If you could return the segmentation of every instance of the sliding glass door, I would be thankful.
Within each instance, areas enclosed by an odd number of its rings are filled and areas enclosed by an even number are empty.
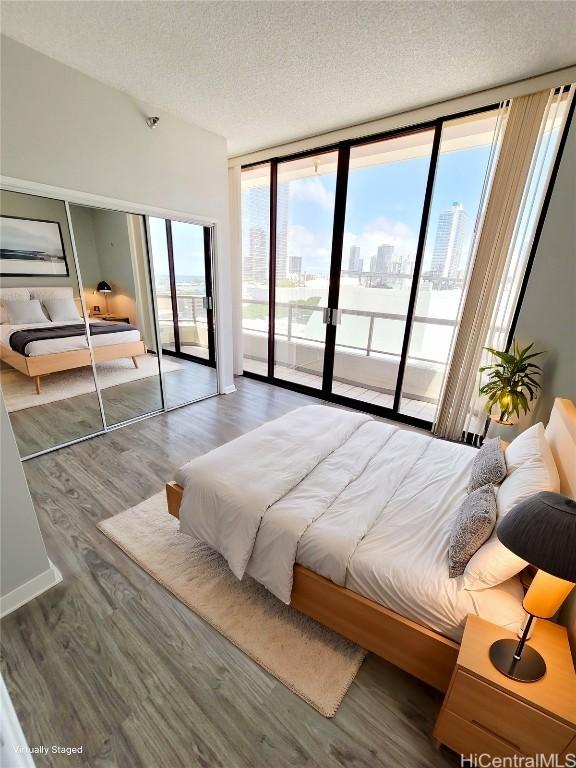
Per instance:
[[[159,332],[162,354],[162,371],[166,406],[170,408],[205,397],[218,391],[216,363],[212,285],[212,229],[201,225],[150,217],[147,221],[156,291]]]
[[[160,219],[150,217],[149,224],[156,281],[162,350],[167,354],[215,366],[215,354],[211,256],[211,229],[197,224]]]
[[[318,391],[329,400],[345,403],[361,402],[366,409],[425,426],[433,422],[471,261],[474,231],[489,184],[501,111],[495,107],[366,140],[345,141],[330,150],[310,152],[242,169],[244,352],[247,371],[296,389]]]
[[[352,147],[350,151],[342,261],[340,276],[332,388],[332,393],[393,409],[407,326],[407,319],[418,249],[419,238],[434,141],[434,128]]]
[[[273,374],[275,378],[318,389],[322,388],[323,377],[326,327],[324,322],[328,305],[338,152],[329,152],[282,162],[277,164],[275,243],[273,273],[275,277],[273,295],[274,319],[274,363]]]

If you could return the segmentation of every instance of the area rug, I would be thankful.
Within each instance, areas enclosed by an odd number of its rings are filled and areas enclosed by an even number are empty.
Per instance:
[[[12,412],[77,396],[95,392],[92,367],[84,367],[67,371],[57,372],[41,377],[41,393],[37,396],[33,379],[13,369],[2,369],[0,379],[2,390],[8,411]],[[158,375],[158,358],[153,354],[138,357],[139,368],[135,368],[131,358],[122,358],[97,364],[98,383],[102,389]],[[177,370],[181,367],[178,363],[162,358],[162,368],[165,373]]]
[[[221,634],[325,717],[333,717],[362,664],[366,651],[279,601],[260,585],[248,577],[239,582],[230,571],[224,559],[204,544],[180,532],[178,521],[167,512],[165,493],[161,492],[138,505],[98,524],[98,528],[155,579]]]

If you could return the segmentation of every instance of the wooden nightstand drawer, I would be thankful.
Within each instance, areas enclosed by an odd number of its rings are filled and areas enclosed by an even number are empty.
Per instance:
[[[512,757],[520,753],[515,746],[508,743],[476,724],[468,722],[449,710],[443,709],[440,714],[435,727],[434,738],[465,757],[472,754],[487,754],[493,757]]]
[[[497,738],[516,748],[518,752],[527,755],[556,753],[561,754],[574,736],[573,730],[566,725],[497,689],[459,670],[457,670],[445,707],[460,718],[487,731]]]

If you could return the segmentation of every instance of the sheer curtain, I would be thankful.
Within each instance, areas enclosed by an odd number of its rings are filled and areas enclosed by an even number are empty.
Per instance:
[[[563,130],[573,89],[568,94],[560,91],[545,91],[514,99],[507,114],[506,125],[487,192],[482,221],[477,229],[474,257],[458,330],[444,381],[442,395],[433,432],[440,437],[459,440],[468,432],[482,435],[486,418],[483,399],[477,394],[480,382],[478,370],[483,361],[485,346],[504,348],[549,178]]]

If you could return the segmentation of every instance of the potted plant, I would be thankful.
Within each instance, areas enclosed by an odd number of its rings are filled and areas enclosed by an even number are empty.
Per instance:
[[[529,412],[531,403],[535,398],[542,385],[537,378],[542,374],[542,368],[531,360],[544,352],[531,352],[533,343],[522,349],[514,339],[511,351],[507,352],[484,348],[498,360],[492,364],[481,367],[480,372],[487,375],[488,382],[480,387],[480,394],[488,397],[485,408],[491,418],[498,423],[508,425],[514,423],[509,419],[514,415],[519,419],[521,411],[525,414]],[[492,414],[492,410],[497,405],[499,409],[499,415]]]

